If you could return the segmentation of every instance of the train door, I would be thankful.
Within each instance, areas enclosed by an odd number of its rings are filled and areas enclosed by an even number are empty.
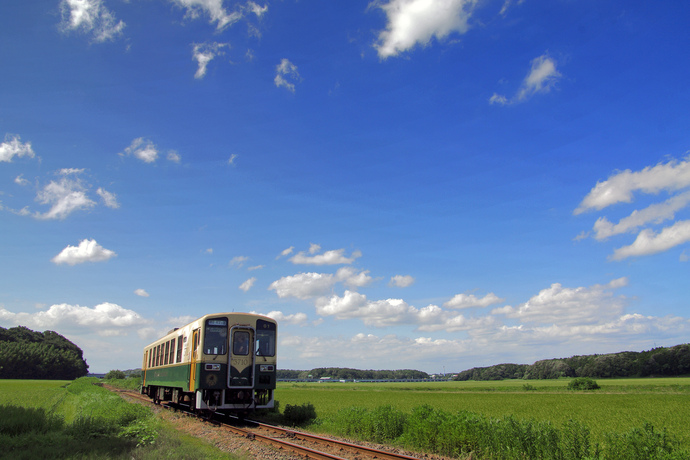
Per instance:
[[[146,387],[146,379],[147,375],[146,375],[148,367],[149,351],[150,350],[145,350],[143,364],[142,372],[143,376],[141,377],[143,378],[142,383],[142,387]]]
[[[200,329],[195,329],[192,334],[190,366],[189,392],[195,391],[197,374],[197,363],[198,357],[199,339]]]
[[[236,326],[231,329],[232,344],[231,348],[228,377],[228,386],[236,388],[253,388],[254,380],[254,346],[255,334],[252,328],[245,326]]]

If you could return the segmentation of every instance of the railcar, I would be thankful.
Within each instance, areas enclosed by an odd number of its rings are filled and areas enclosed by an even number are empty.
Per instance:
[[[243,412],[274,407],[274,391],[276,387],[277,343],[277,323],[269,317],[246,313],[219,313],[206,315],[182,327],[173,329],[168,334],[144,348],[143,356],[141,393],[149,396],[154,402],[169,401],[186,404],[197,410],[223,410]]]

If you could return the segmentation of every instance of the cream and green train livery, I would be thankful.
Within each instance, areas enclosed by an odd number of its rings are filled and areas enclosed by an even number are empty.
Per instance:
[[[156,402],[169,401],[187,404],[196,409],[219,409],[243,411],[273,407],[276,382],[276,372],[277,354],[276,349],[277,323],[269,317],[246,313],[220,313],[206,315],[180,328],[175,329],[162,338],[144,348],[141,394],[146,394]]]

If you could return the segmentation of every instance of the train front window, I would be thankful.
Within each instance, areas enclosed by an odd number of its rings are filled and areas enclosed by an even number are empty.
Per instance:
[[[275,330],[259,330],[256,334],[256,356],[275,356],[275,348],[276,334]]]
[[[226,353],[227,345],[227,334],[228,330],[226,318],[217,318],[213,319],[208,319],[205,326],[204,345],[204,354],[210,354],[217,355]]]
[[[249,355],[249,340],[250,336],[249,332],[245,331],[235,331],[233,338],[233,355]]]

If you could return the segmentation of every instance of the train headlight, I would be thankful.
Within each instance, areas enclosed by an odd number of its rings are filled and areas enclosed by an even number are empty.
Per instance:
[[[220,371],[221,369],[221,365],[219,364],[206,364],[205,366],[205,370],[210,371]]]
[[[271,372],[275,370],[275,369],[274,365],[260,365],[260,371],[263,372]]]

